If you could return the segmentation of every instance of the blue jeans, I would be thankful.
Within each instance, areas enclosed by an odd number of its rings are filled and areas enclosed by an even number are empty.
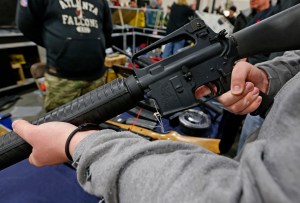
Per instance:
[[[182,41],[172,42],[171,42],[167,44],[166,45],[163,52],[162,58],[166,58],[172,55],[177,53],[179,49],[183,48],[185,44],[185,40],[180,40]]]
[[[246,140],[248,137],[249,136],[259,128],[260,128],[264,120],[264,119],[259,116],[252,116],[249,114],[248,114],[244,122],[241,133],[238,148],[238,153],[242,149],[245,144]]]

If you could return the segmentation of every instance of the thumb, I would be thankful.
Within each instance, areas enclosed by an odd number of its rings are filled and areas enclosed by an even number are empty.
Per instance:
[[[231,83],[231,93],[234,95],[239,95],[243,93],[245,86],[247,75],[249,74],[250,64],[246,63],[248,62],[238,62],[235,66],[232,72]]]
[[[14,132],[15,132],[26,141],[29,143],[30,143],[30,135],[31,135],[33,130],[34,130],[36,126],[31,124],[27,121],[23,120],[17,120],[12,123],[12,126]]]

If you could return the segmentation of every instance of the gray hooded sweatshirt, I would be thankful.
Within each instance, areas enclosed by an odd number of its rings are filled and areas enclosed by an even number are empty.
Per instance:
[[[171,202],[185,202],[189,203],[198,202],[226,203],[243,202],[255,203],[264,202],[277,203],[300,202],[300,197],[300,74],[296,74],[300,69],[300,51],[291,51],[276,59],[258,65],[269,74],[270,82],[270,89],[268,94],[276,95],[274,103],[258,135],[257,139],[250,143],[247,143],[238,160],[214,154],[205,149],[195,145],[172,141],[149,141],[129,132],[115,132],[111,130],[104,130],[93,134],[84,139],[77,147],[72,158],[78,162],[77,173],[79,182],[86,191],[97,196],[103,196],[106,202],[124,202],[133,203],[160,202],[164,203]]]

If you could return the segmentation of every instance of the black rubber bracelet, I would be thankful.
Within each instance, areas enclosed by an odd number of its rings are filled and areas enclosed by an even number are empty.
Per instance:
[[[71,132],[66,141],[65,146],[65,153],[67,157],[70,161],[73,161],[72,157],[69,150],[69,146],[72,139],[77,132],[92,130],[98,130],[100,129],[99,125],[91,123],[86,123],[79,125],[76,129]]]

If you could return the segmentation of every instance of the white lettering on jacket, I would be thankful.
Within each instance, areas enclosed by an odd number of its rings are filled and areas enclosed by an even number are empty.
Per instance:
[[[70,9],[74,10],[74,15],[72,15],[73,12],[68,11],[64,14],[60,15],[62,16],[62,22],[64,25],[75,26],[78,33],[91,33],[91,28],[95,28],[97,29],[99,27],[97,18],[98,16],[98,8],[94,5],[88,2],[83,1],[79,0],[59,0],[59,3],[62,9],[63,14],[65,9]],[[86,18],[83,14],[82,16],[82,11],[83,13],[88,12],[90,12],[95,15],[95,18]],[[77,10],[80,9],[80,15],[76,15],[76,10]]]
[[[77,5],[77,1],[75,0],[59,0],[60,5],[63,10],[70,8],[75,8],[75,9],[81,6],[83,10],[84,10],[94,13],[94,15],[98,15],[98,8],[92,4],[88,2],[82,1],[82,5]]]

